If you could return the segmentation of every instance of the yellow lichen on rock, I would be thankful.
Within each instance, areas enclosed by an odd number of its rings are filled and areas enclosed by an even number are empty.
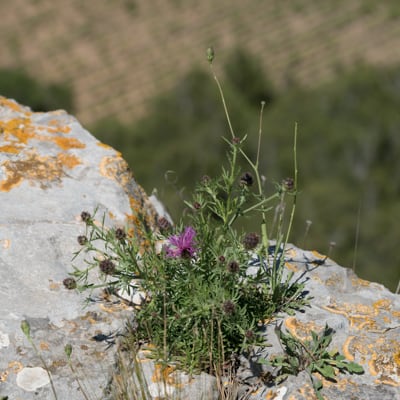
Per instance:
[[[51,156],[41,156],[33,151],[32,151],[27,154],[25,158],[17,160],[8,160],[3,162],[2,166],[7,177],[0,182],[0,191],[9,191],[19,185],[25,180],[28,180],[30,184],[38,183],[42,189],[46,189],[55,183],[60,183],[65,174],[63,161],[68,163],[69,167],[75,166],[79,161],[78,159],[68,156],[55,157]]]
[[[290,332],[293,336],[302,341],[308,340],[312,340],[311,331],[317,332],[318,333],[322,331],[324,327],[320,326],[313,322],[305,323],[301,321],[294,317],[289,317],[284,321],[285,326]]]

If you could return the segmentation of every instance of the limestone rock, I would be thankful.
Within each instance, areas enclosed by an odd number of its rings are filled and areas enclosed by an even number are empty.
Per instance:
[[[65,344],[73,344],[71,361],[76,365],[79,377],[93,398],[103,399],[103,391],[111,377],[114,360],[114,351],[112,346],[107,350],[108,345],[114,340],[112,335],[121,331],[128,315],[132,315],[132,310],[119,303],[92,303],[85,308],[85,296],[65,289],[62,282],[72,270],[71,255],[80,248],[76,238],[86,229],[80,218],[81,211],[92,212],[97,206],[99,219],[106,212],[106,226],[128,225],[139,234],[141,227],[137,224],[136,215],[138,211],[143,213],[149,226],[154,224],[155,212],[143,190],[136,183],[126,163],[118,152],[98,141],[78,123],[76,119],[62,111],[35,113],[11,100],[0,97],[0,289],[2,299],[0,306],[0,396],[7,396],[11,399],[54,399],[50,384],[35,387],[35,393],[27,392],[25,386],[16,384],[17,377],[28,368],[44,368],[43,364],[21,331],[20,326],[22,320],[27,320],[31,326],[31,336],[51,373],[59,399],[83,399],[76,381],[72,377],[64,350]]]
[[[293,279],[305,280],[305,289],[312,298],[310,306],[293,316],[283,316],[274,322],[281,323],[284,330],[291,333],[298,339],[311,340],[310,331],[321,332],[327,323],[334,331],[333,339],[329,350],[336,350],[345,356],[346,360],[356,362],[364,368],[365,374],[338,374],[336,383],[323,379],[322,395],[327,399],[343,400],[352,399],[374,399],[385,400],[400,399],[400,296],[392,293],[382,285],[360,279],[349,269],[339,266],[332,260],[314,251],[305,251],[290,244],[285,252],[285,267],[295,273]],[[249,364],[243,363],[239,374],[247,385],[247,399],[282,398],[281,393],[285,392],[283,399],[300,400],[317,399],[314,392],[310,379],[306,373],[301,373],[297,376],[291,376],[279,385],[270,387],[260,379],[265,371],[252,371]],[[265,336],[271,347],[267,347],[260,358],[268,358],[283,353],[272,324],[268,326]]]

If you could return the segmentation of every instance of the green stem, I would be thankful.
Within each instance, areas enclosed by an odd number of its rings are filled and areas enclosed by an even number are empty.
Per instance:
[[[285,240],[285,246],[287,245],[292,227],[296,206],[297,197],[298,177],[297,151],[297,141],[298,125],[296,121],[295,125],[294,138],[294,195],[293,202],[290,219],[286,237]]]
[[[49,369],[45,361],[39,352],[36,346],[33,341],[33,339],[29,336],[27,336],[27,338],[34,350],[37,355],[41,361],[46,371],[49,378],[53,394],[56,400],[58,399],[57,395]]]
[[[233,128],[231,122],[225,99],[222,88],[216,75],[213,68],[212,64],[210,62],[210,66],[213,76],[213,77],[217,84],[221,98],[223,104],[224,110],[227,120],[231,134],[232,138],[236,137],[235,136]]]

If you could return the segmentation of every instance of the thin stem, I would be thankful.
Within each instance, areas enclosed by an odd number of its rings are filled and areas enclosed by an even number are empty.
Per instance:
[[[359,239],[360,223],[361,203],[360,201],[359,203],[357,215],[357,220],[355,236],[355,240],[354,251],[352,269],[354,273],[356,270],[357,256]]]
[[[73,367],[71,360],[68,357],[68,363],[71,370],[73,374],[74,375],[80,389],[82,394],[86,400],[90,400],[81,384],[80,380],[74,368]]]
[[[239,150],[240,152],[249,164],[253,170],[255,174],[257,183],[258,191],[260,196],[263,196],[262,185],[260,176],[258,168],[258,166],[252,162],[245,152],[240,148]],[[265,249],[268,249],[269,245],[268,232],[267,233],[266,218],[266,213],[262,211],[261,214],[262,218],[261,229],[262,244]]]
[[[297,152],[297,141],[298,125],[296,121],[295,125],[294,138],[294,188],[294,192],[293,196],[294,196],[293,202],[290,219],[288,228],[285,240],[285,247],[288,242],[290,233],[292,228],[296,206],[297,195],[298,179],[298,173]]]
[[[258,169],[259,163],[259,159],[261,146],[262,128],[263,113],[265,105],[265,101],[262,101],[261,104],[260,116],[259,121],[259,126],[258,143],[257,150],[256,165]]]
[[[49,378],[53,394],[56,400],[58,399],[57,395],[49,369],[45,361],[39,352],[36,346],[33,341],[33,339],[29,336],[27,336],[28,341],[29,341],[33,348],[35,352],[41,361],[46,371]]]
[[[217,84],[221,98],[223,104],[224,110],[227,120],[231,134],[232,138],[236,137],[235,136],[233,128],[231,122],[225,99],[222,88],[218,79],[214,71],[212,63],[210,63],[210,67],[213,75],[213,77]]]

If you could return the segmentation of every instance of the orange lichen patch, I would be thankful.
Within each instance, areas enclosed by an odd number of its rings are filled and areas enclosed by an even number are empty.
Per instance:
[[[14,145],[3,145],[5,146],[0,146],[0,152],[6,153],[17,154],[20,152],[23,147],[22,146]]]
[[[1,372],[0,375],[0,382],[5,382],[7,380],[9,373],[8,371],[3,371],[5,372]]]
[[[287,262],[285,262],[285,267],[289,270],[295,272],[297,272],[299,269],[297,265],[293,263]]]
[[[399,351],[395,353],[394,352],[393,359],[399,370],[400,370],[400,348]]]
[[[0,130],[4,135],[4,140],[12,142],[8,144],[12,144],[16,142],[23,144],[27,144],[28,140],[33,138],[35,136],[34,129],[31,123],[30,119],[24,118],[16,118],[6,121],[0,121]]]
[[[2,246],[5,250],[6,249],[10,248],[11,242],[9,239],[4,239],[0,240],[1,243],[2,241]]]
[[[370,374],[374,376],[379,376],[378,381],[396,386],[400,386],[400,370],[399,366],[400,342],[396,340],[383,340],[379,343],[374,343],[373,350],[374,351],[368,363]]]
[[[279,394],[275,391],[273,390],[269,392],[268,392],[265,398],[267,400],[271,400],[275,399],[278,395]]]
[[[152,382],[164,384],[167,384],[176,388],[181,388],[184,384],[189,384],[193,380],[188,376],[183,376],[182,372],[177,371],[175,366],[167,365],[167,366],[159,364],[155,364],[155,370],[152,376]]]
[[[392,312],[392,316],[396,318],[400,318],[400,311],[397,311],[393,310]]]
[[[110,210],[108,213],[110,219],[111,219],[115,220],[115,216]]]
[[[366,287],[370,286],[370,282],[366,280],[364,280],[360,278],[352,278],[351,283],[353,284],[351,285],[357,287],[361,286]]]
[[[346,359],[350,361],[354,361],[356,354],[361,355],[363,360],[371,353],[371,348],[367,344],[365,337],[353,336],[349,336],[344,343],[342,348],[343,354],[346,358]]]
[[[61,149],[66,150],[74,148],[84,148],[87,146],[86,145],[75,138],[69,138],[61,136],[59,136],[55,137],[47,138],[47,140],[51,141],[58,145]]]
[[[42,189],[46,189],[50,187],[52,183],[60,183],[65,174],[63,166],[56,157],[44,157],[32,152],[23,160],[17,160],[13,161],[9,160],[3,162],[2,166],[5,170],[6,174],[6,179],[0,181],[0,191],[9,191],[22,183],[23,180],[29,180],[31,184],[37,181]]]
[[[351,327],[360,330],[374,330],[379,329],[378,322],[379,319],[383,320],[385,317],[390,319],[390,315],[386,314],[390,311],[391,303],[389,300],[378,300],[371,306],[363,304],[346,303],[338,305],[332,302],[329,306],[323,306],[324,309],[333,313],[345,316],[349,321]]]
[[[101,174],[106,177],[110,179],[116,180],[118,182],[122,185],[127,185],[132,178],[129,167],[125,160],[121,157],[113,155],[115,156],[107,156],[103,157],[100,163],[99,169]]]
[[[59,282],[54,282],[53,280],[49,279],[49,289],[52,290],[56,291],[60,289],[61,285]]]
[[[351,327],[359,330],[368,328],[371,329],[376,329],[376,321],[372,317],[379,315],[379,310],[373,307],[362,304],[345,303],[340,305],[334,304],[336,303],[332,303],[328,306],[323,306],[324,309],[333,313],[342,315],[348,318]]]
[[[113,304],[108,307],[105,305],[101,303],[99,303],[99,308],[103,311],[109,313],[114,313],[119,311],[124,308],[122,305],[122,303]]]
[[[91,324],[96,324],[98,319],[96,313],[91,312],[87,312],[85,315],[80,317],[81,320],[85,320],[89,322]],[[96,334],[101,333],[99,330]]]
[[[337,273],[335,273],[331,275],[325,282],[326,285],[329,286],[343,285],[344,281],[343,282],[343,277],[339,274]]]
[[[290,258],[288,257],[292,258],[296,257],[297,253],[298,252],[294,249],[292,248],[286,251],[286,253],[287,257]]]
[[[318,399],[315,393],[315,391],[311,385],[307,383],[306,382],[303,386],[298,389],[297,394],[295,393],[289,396],[288,400],[296,400],[303,399],[312,400],[316,400]]]
[[[323,327],[318,326],[313,322],[304,323],[298,320],[294,317],[288,317],[284,322],[286,327],[292,335],[301,340],[311,340],[312,338],[310,332],[313,331],[318,332],[322,331]]]
[[[319,259],[324,260],[326,259],[326,256],[314,250],[313,249],[312,253],[314,256],[315,257]]]
[[[46,130],[49,133],[55,134],[62,133],[68,133],[72,130],[71,129],[68,125],[63,126],[59,125],[61,126],[53,127],[47,127]]]
[[[100,142],[97,142],[97,144],[98,146],[109,150],[114,150],[115,152],[115,149],[111,146],[102,142],[98,141]],[[122,157],[122,154],[120,152],[116,151],[116,155],[119,157]]]
[[[49,344],[45,342],[40,342],[39,346],[42,351],[48,351],[49,349]]]
[[[22,107],[20,105],[13,101],[4,97],[0,96],[0,106],[6,107],[14,111],[22,112],[24,111]]]
[[[349,336],[346,340],[343,345],[343,354],[346,358],[346,359],[350,361],[354,361],[355,357],[354,356],[354,349],[351,348],[351,345],[355,337],[356,336]]]
[[[16,374],[22,370],[23,368],[23,364],[18,361],[13,361],[8,363],[8,369],[12,371],[12,372]]]
[[[378,310],[382,309],[388,311],[390,311],[392,304],[392,303],[390,300],[386,299],[380,299],[373,303],[373,305],[374,309]]]
[[[315,274],[311,276],[311,279],[317,282],[322,284],[323,282],[323,281],[319,275],[317,274]]]
[[[176,369],[176,368],[169,365],[165,366],[160,364],[156,364],[155,367],[155,371],[152,377],[152,381],[155,382],[162,382],[169,383],[168,381],[170,380],[170,376]]]
[[[59,153],[57,156],[58,161],[70,169],[72,169],[76,166],[80,164],[81,164],[81,160],[77,157],[75,155],[64,153]]]

